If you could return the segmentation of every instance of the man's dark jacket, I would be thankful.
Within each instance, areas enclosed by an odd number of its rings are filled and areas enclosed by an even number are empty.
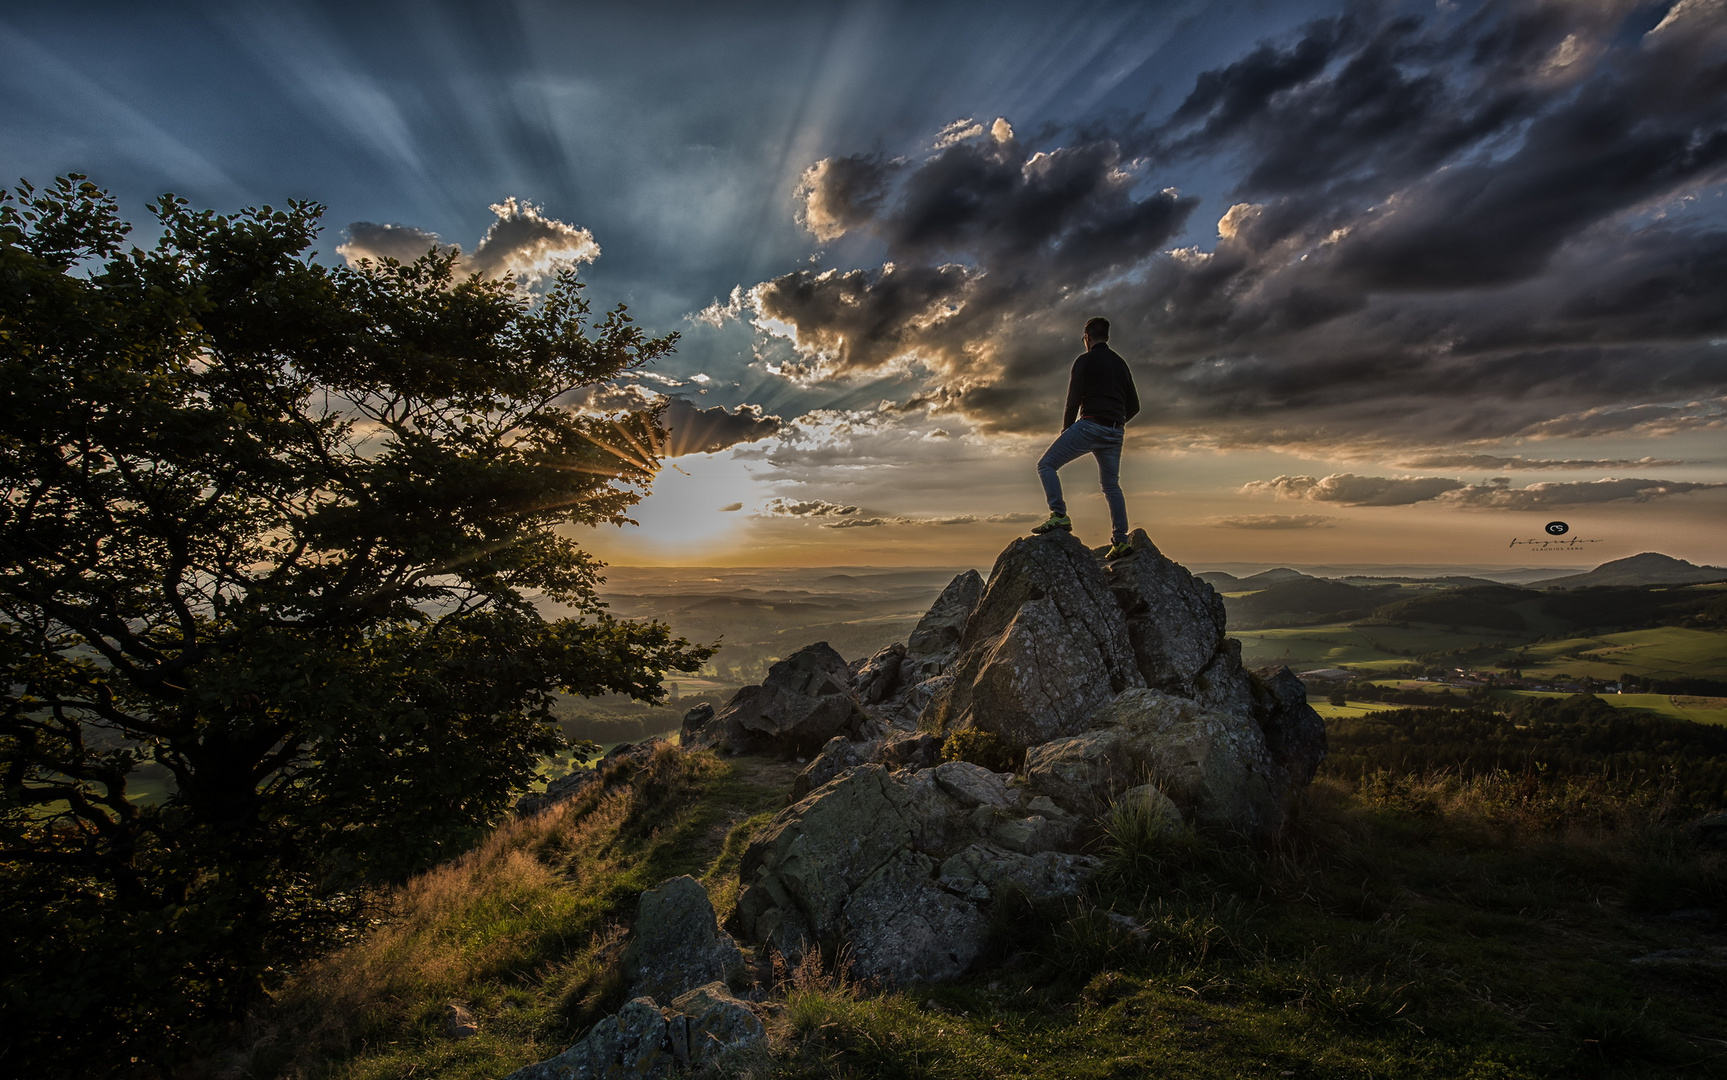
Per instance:
[[[1104,342],[1098,342],[1075,360],[1072,368],[1062,427],[1064,431],[1081,416],[1119,427],[1138,413],[1140,405],[1131,373],[1125,361]]]

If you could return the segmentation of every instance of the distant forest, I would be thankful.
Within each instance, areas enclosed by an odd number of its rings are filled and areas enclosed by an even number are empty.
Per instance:
[[[1594,587],[1567,591],[1545,591],[1493,584],[1413,590],[1397,584],[1353,584],[1329,579],[1301,578],[1277,583],[1248,595],[1224,598],[1231,629],[1247,630],[1339,621],[1356,621],[1392,624],[1415,622],[1516,634],[1529,630],[1528,614],[1540,614],[1577,628],[1628,630],[1667,625],[1705,629],[1727,627],[1727,591],[1655,586]]]

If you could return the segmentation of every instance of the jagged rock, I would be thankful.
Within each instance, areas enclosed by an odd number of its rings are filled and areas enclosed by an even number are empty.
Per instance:
[[[1307,702],[1305,685],[1285,666],[1274,675],[1262,683],[1264,699],[1255,712],[1272,760],[1286,772],[1295,785],[1308,785],[1328,750],[1324,721]]]
[[[937,879],[940,886],[953,894],[975,902],[991,901],[1010,891],[1039,903],[1076,897],[1082,892],[1085,883],[1101,865],[1101,860],[1091,856],[1047,851],[1030,855],[979,842],[968,847],[942,862]]]
[[[598,778],[598,769],[577,767],[564,776],[553,779],[542,793],[530,793],[521,797],[515,805],[515,812],[520,816],[534,814],[556,804],[573,798]]]
[[[1126,622],[1094,555],[1068,533],[1059,532],[1012,542],[998,559],[986,589],[966,626],[952,671],[954,682],[937,694],[920,718],[920,726],[938,732],[969,725],[996,732],[1018,746],[1032,746],[1082,729],[1089,714],[1123,689],[1145,685],[1133,658]]]
[[[983,947],[989,921],[975,907],[943,891],[932,879],[937,863],[922,852],[906,850],[890,860],[854,891],[844,908],[842,935],[851,945],[854,969],[858,975],[897,984],[918,981],[936,981],[960,976],[973,964]]]
[[[845,901],[868,877],[912,842],[913,831],[901,812],[909,800],[905,792],[881,765],[864,765],[846,772],[805,799],[781,812],[747,848],[739,868],[743,886],[734,915],[744,936],[788,957],[800,956],[810,943],[836,937]]]
[[[691,1065],[698,1065],[728,1052],[763,1045],[766,1040],[765,1026],[747,1003],[732,995],[725,983],[715,982],[688,991],[672,1001],[672,1008],[690,1018],[687,1035],[688,1059]]]
[[[998,774],[974,763],[962,761],[950,761],[934,767],[932,777],[942,790],[964,807],[968,808],[986,805],[995,809],[1006,810],[1018,800],[1006,784],[1012,774]]]
[[[987,829],[980,828],[979,832],[986,832],[991,842],[1001,847],[1027,855],[1034,855],[1047,851],[1059,851],[1071,848],[1082,824],[1075,815],[1068,813],[1047,797],[1039,796],[1030,800],[1024,817],[997,815]]]
[[[556,1057],[522,1068],[509,1075],[505,1080],[587,1080],[594,1077],[617,1077],[632,1080],[663,1080],[679,1064],[667,1018],[652,998],[638,998],[626,1003],[615,1015],[598,1021],[578,1042]]]
[[[1030,787],[1066,810],[1088,819],[1102,813],[1113,796],[1137,784],[1139,766],[1125,746],[1126,733],[1119,728],[1107,727],[1047,742],[1028,750],[1025,765],[1026,778]]]
[[[855,733],[868,719],[848,687],[850,675],[846,662],[823,641],[806,647],[774,664],[761,685],[742,688],[721,711],[689,734],[685,744],[697,748],[720,747],[732,752],[768,748],[789,754],[813,754],[830,739],[839,734]]]
[[[1124,616],[1136,663],[1147,686],[1191,695],[1195,678],[1211,661],[1224,641],[1226,616],[1222,599],[1211,585],[1192,576],[1186,568],[1162,555],[1143,530],[1135,529],[1129,538],[1134,553],[1108,563],[1104,572]]]
[[[1242,664],[1240,641],[1228,638],[1213,657],[1210,663],[1195,676],[1191,697],[1208,708],[1240,716],[1252,715],[1256,707],[1256,697],[1253,690],[1253,680]]]
[[[704,702],[687,711],[682,720],[680,731],[680,744],[688,746],[693,736],[703,728],[715,716],[715,709],[711,704]]]
[[[616,1015],[600,1020],[575,1044],[557,1056],[519,1069],[505,1080],[590,1080],[601,1077],[623,1080],[659,1080],[700,1067],[730,1052],[766,1045],[766,1029],[747,1004],[730,995],[723,983],[712,983],[679,996],[670,1008],[661,1008],[651,997],[638,997],[625,1004]]]
[[[915,732],[896,732],[887,736],[876,753],[877,760],[891,767],[906,767],[914,770],[932,768],[939,763],[941,749],[945,739],[938,733]]]
[[[984,582],[976,570],[967,570],[951,581],[915,627],[904,648],[905,681],[909,684],[924,681],[942,673],[958,654],[964,630],[984,591]]]
[[[692,988],[714,982],[740,982],[748,976],[742,953],[729,935],[720,930],[706,890],[695,879],[686,875],[671,879],[643,892],[639,898],[631,940],[623,958],[623,967],[633,995],[669,1000]]]
[[[791,802],[796,802],[850,768],[870,762],[876,758],[881,740],[862,741],[849,739],[844,736],[835,736],[793,781],[790,796]]]
[[[1119,729],[1126,754],[1141,776],[1155,778],[1156,787],[1182,807],[1197,824],[1237,832],[1261,842],[1270,839],[1283,829],[1288,808],[1281,801],[1287,784],[1271,760],[1258,725],[1245,718],[1206,709],[1191,700],[1149,689],[1126,690],[1092,718],[1098,730]]]
[[[859,701],[865,704],[876,704],[893,695],[900,685],[902,662],[906,655],[907,646],[896,643],[886,647],[867,659],[853,665],[856,670],[851,673],[851,685]]]

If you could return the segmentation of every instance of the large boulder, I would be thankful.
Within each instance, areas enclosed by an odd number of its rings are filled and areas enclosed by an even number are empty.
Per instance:
[[[851,673],[842,657],[823,641],[805,647],[772,665],[762,685],[743,687],[719,713],[690,731],[695,715],[686,718],[685,744],[696,748],[721,748],[734,752],[750,750],[771,750],[790,755],[811,755],[837,734],[856,734],[869,719],[850,690]]]
[[[1252,719],[1206,709],[1189,699],[1150,689],[1127,690],[1092,718],[1097,729],[1119,731],[1122,750],[1138,771],[1136,782],[1149,781],[1182,808],[1191,821],[1213,829],[1238,833],[1259,842],[1271,840],[1285,827],[1289,808],[1285,802],[1288,784],[1272,760],[1259,727]]]
[[[720,930],[706,889],[688,875],[674,878],[640,894],[631,939],[622,960],[632,995],[670,1000],[695,987],[714,982],[740,983],[747,978],[747,968],[740,950],[729,935]]]
[[[950,978],[965,972],[982,952],[989,924],[988,906],[1004,885],[1040,899],[1076,896],[1097,860],[1055,851],[1073,840],[1076,820],[1045,799],[1027,800],[1023,787],[1010,774],[997,774],[968,762],[949,762],[933,768],[890,771],[877,763],[853,767],[779,814],[746,849],[740,869],[743,885],[734,918],[737,931],[763,948],[793,959],[814,945],[848,946],[857,974],[892,984]],[[953,857],[974,848],[988,852],[982,867],[963,873]]]
[[[998,559],[986,589],[965,628],[951,673],[954,681],[935,696],[919,720],[922,727],[940,732],[971,726],[998,733],[1017,746],[1030,746],[1083,729],[1088,715],[1124,689],[1145,686],[1133,656],[1125,619],[1094,554],[1066,532],[1013,541]]]
[[[662,1008],[651,997],[638,997],[625,1004],[618,1013],[600,1020],[575,1044],[557,1056],[519,1069],[505,1080],[591,1080],[600,1076],[620,1080],[659,1080],[699,1068],[729,1053],[766,1045],[766,1028],[745,1002],[731,996],[723,982],[696,988],[678,997],[669,1008]]]
[[[1224,642],[1226,615],[1222,599],[1211,585],[1194,577],[1186,568],[1162,555],[1143,530],[1135,529],[1129,538],[1133,553],[1109,562],[1103,572],[1123,613],[1136,664],[1147,686],[1191,696],[1196,676],[1208,666]]]

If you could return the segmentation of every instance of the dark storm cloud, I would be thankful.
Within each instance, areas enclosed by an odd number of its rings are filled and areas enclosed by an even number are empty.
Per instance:
[[[929,376],[908,398],[923,408],[962,413],[984,431],[1046,428],[1061,391],[1076,326],[1092,313],[1113,319],[1113,343],[1135,363],[1148,410],[1138,423],[1221,446],[1409,447],[1634,431],[1650,434],[1720,426],[1727,383],[1727,313],[1727,240],[1713,196],[1727,173],[1727,20],[1698,0],[1655,13],[1627,0],[1577,4],[1523,0],[1451,12],[1359,5],[1202,73],[1161,123],[1019,137],[1006,122],[955,125],[925,158],[891,161],[879,155],[828,158],[805,175],[803,221],[824,240],[863,234],[884,245],[887,262],[875,270],[801,270],[761,284],[749,295],[759,326],[794,337],[804,359],[783,369],[805,381],[875,371],[915,356]],[[1169,248],[1198,201],[1160,186],[1159,171],[1185,162],[1235,177],[1210,247]]]
[[[699,453],[711,453],[737,445],[766,439],[778,433],[785,425],[780,416],[766,414],[758,405],[745,404],[730,412],[722,406],[703,408],[696,402],[682,395],[664,395],[636,384],[594,386],[578,393],[568,402],[571,407],[599,413],[636,412],[658,410],[660,426],[666,431],[666,440],[659,450],[662,457],[670,458]]]
[[[402,225],[353,222],[347,227],[348,240],[335,249],[352,266],[364,259],[411,262],[431,250],[456,253],[456,271],[497,279],[512,274],[528,284],[536,283],[561,267],[595,261],[601,252],[590,231],[545,216],[538,207],[511,197],[490,208],[496,217],[471,254],[464,254],[459,244],[445,244],[437,234]]]
[[[673,457],[697,453],[712,453],[738,444],[753,442],[773,436],[784,426],[779,416],[765,414],[761,407],[749,404],[739,406],[733,413],[720,406],[704,408],[684,396],[672,395],[661,415],[661,426],[667,430],[666,456]]]
[[[437,234],[402,225],[356,221],[347,226],[347,240],[336,248],[337,253],[345,257],[351,265],[365,259],[379,260],[390,259],[405,263],[412,262],[431,251],[445,251],[453,249],[456,245],[445,245]]]
[[[1169,191],[1138,192],[1140,179],[1114,140],[1103,139],[1039,152],[1025,147],[999,119],[986,133],[981,123],[948,136],[952,140],[920,163],[890,163],[868,156],[824,160],[806,172],[801,190],[804,222],[819,238],[834,239],[847,232],[862,231],[884,242],[890,260],[877,270],[799,270],[755,286],[748,302],[760,325],[788,327],[808,361],[799,371],[806,377],[867,373],[910,358],[937,372],[948,393],[998,381],[1026,351],[1007,341],[1009,324],[1061,304],[1095,282],[1134,267],[1178,230],[1198,201]]]
[[[1529,510],[1625,501],[1642,503],[1661,497],[1699,491],[1727,488],[1727,483],[1690,482],[1665,480],[1605,478],[1593,481],[1535,483],[1519,490],[1495,484],[1471,485],[1447,494],[1446,501],[1463,507],[1514,510]]]

